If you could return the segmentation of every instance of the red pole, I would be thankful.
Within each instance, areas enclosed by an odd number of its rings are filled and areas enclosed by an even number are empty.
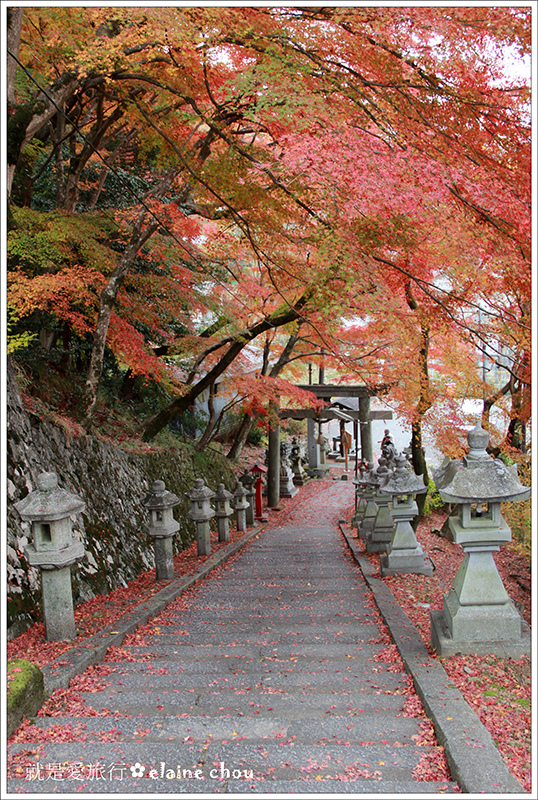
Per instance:
[[[261,474],[259,474],[255,484],[255,515],[257,519],[263,519],[262,502],[262,483],[263,485]]]

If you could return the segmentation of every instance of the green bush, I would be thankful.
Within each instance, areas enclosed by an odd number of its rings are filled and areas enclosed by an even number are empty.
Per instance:
[[[433,513],[433,512],[441,509],[445,505],[432,478],[429,476],[428,490],[424,506],[424,513],[425,515]]]
[[[250,432],[248,441],[250,445],[254,446],[258,446],[262,444],[264,435],[262,430],[255,423],[252,427]]]

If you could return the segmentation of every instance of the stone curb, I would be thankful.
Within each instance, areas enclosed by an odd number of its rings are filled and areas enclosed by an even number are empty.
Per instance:
[[[67,688],[73,677],[103,660],[110,646],[120,646],[126,635],[136,630],[138,626],[143,625],[163,611],[169,603],[175,600],[187,589],[206,576],[216,567],[221,565],[240,550],[250,541],[262,532],[266,526],[260,526],[245,534],[241,539],[231,543],[209,557],[200,569],[194,574],[184,578],[177,578],[149,599],[141,603],[111,624],[105,627],[82,643],[71,648],[42,668],[45,691],[48,696],[57,688]]]
[[[430,657],[419,632],[397,602],[389,588],[381,579],[374,577],[372,566],[359,547],[358,542],[345,532],[340,522],[339,527],[372,592],[379,611],[388,628],[414,684],[416,691],[423,703],[427,714],[433,722],[439,743],[444,747],[452,778],[465,793],[490,794],[526,794],[522,786],[509,771],[490,734],[447,674],[440,662]]]

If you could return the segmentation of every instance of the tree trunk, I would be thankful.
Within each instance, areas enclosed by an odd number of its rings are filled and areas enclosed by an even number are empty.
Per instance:
[[[36,98],[17,108],[8,121],[7,146],[7,183],[8,199],[11,194],[12,183],[16,166],[22,149],[57,113],[57,107],[61,108],[68,98],[72,95],[79,83],[79,78],[72,73],[64,73],[46,92],[53,102],[40,91]]]
[[[237,460],[241,454],[242,451],[248,440],[254,421],[252,416],[246,413],[245,412],[231,448],[226,457],[231,460]]]
[[[501,397],[509,392],[511,385],[511,379],[505,385],[496,392],[483,400],[483,406],[481,424],[485,430],[489,430],[489,420],[491,408]]]
[[[106,341],[113,307],[125,277],[141,247],[151,236],[157,228],[157,222],[153,221],[146,229],[142,230],[146,212],[142,211],[139,215],[129,243],[101,296],[99,313],[94,336],[90,366],[86,381],[82,412],[82,424],[87,430],[91,425],[93,412],[95,407],[98,387],[102,372]]]
[[[505,440],[510,447],[522,452],[526,452],[526,446],[525,437],[526,431],[521,412],[522,408],[522,384],[518,381],[511,380],[510,385],[512,406],[511,407],[511,417]]]
[[[8,108],[14,104],[14,97],[15,77],[18,64],[15,59],[19,57],[19,52],[23,15],[24,8],[20,7],[12,7],[7,9],[7,48],[15,57],[14,59],[7,53],[6,76],[6,87]]]
[[[412,462],[414,471],[418,476],[422,475],[426,486],[428,486],[429,478],[427,466],[422,439],[422,420],[426,412],[432,405],[429,383],[428,361],[429,343],[429,328],[421,322],[421,347],[419,351],[420,395],[415,410],[412,426],[412,436],[411,440]],[[423,515],[427,492],[417,494],[416,500],[419,512],[419,520]]]
[[[430,327],[420,313],[420,307],[412,293],[411,286],[409,282],[406,286],[406,298],[410,309],[419,312],[420,326],[420,345],[418,357],[418,366],[420,387],[418,400],[414,410],[412,425],[411,449],[413,470],[418,476],[422,475],[426,486],[428,486],[429,478],[422,440],[422,420],[426,412],[432,406],[432,400],[430,388],[428,363]],[[419,512],[418,519],[414,521],[417,525],[423,515],[427,491],[416,495],[416,500]]]
[[[295,332],[291,334],[279,358],[269,371],[269,357],[270,343],[267,341],[264,348],[264,357],[262,369],[262,375],[266,375],[269,372],[270,377],[277,377],[280,372],[289,362],[291,354],[298,340],[301,323],[299,323]],[[237,460],[239,457],[248,439],[254,421],[251,415],[245,414],[242,421],[233,444],[227,456],[231,460]]]
[[[210,439],[214,429],[216,421],[216,416],[214,403],[215,391],[215,383],[212,383],[209,388],[208,406],[209,414],[209,420],[205,430],[199,441],[195,444],[195,450],[199,452],[203,451],[203,450]]]
[[[201,393],[223,373],[247,344],[266,331],[276,328],[298,319],[301,310],[308,300],[308,295],[303,295],[294,306],[291,306],[275,311],[263,320],[251,326],[236,336],[233,342],[217,364],[182,396],[173,401],[165,408],[141,426],[142,438],[146,441],[150,440],[162,429],[172,421],[182,415]]]

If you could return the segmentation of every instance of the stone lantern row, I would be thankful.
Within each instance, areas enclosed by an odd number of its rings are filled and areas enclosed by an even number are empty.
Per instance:
[[[44,620],[46,638],[53,641],[70,640],[76,636],[71,580],[71,566],[85,557],[84,544],[74,537],[71,518],[85,509],[85,503],[78,496],[59,488],[57,473],[45,472],[38,476],[36,490],[14,505],[20,517],[31,524],[32,542],[25,548],[25,555],[30,565],[40,569],[41,575]],[[261,494],[265,466],[256,464],[250,472],[246,471],[240,478],[233,493],[225,489],[224,483],[219,483],[215,493],[198,477],[193,488],[184,495],[190,502],[189,516],[196,524],[197,555],[209,555],[211,551],[210,536],[210,522],[213,517],[217,519],[218,542],[230,541],[229,519],[235,513],[237,531],[244,531],[258,519],[263,520]],[[168,581],[174,579],[173,538],[181,526],[173,517],[173,509],[180,503],[180,498],[166,489],[163,480],[156,480],[141,503],[149,512],[147,533],[153,539],[157,581]]]
[[[524,500],[530,496],[530,489],[519,482],[516,466],[507,467],[502,460],[490,457],[486,451],[490,436],[479,424],[468,434],[469,452],[463,459],[454,461],[447,460],[433,476],[442,501],[458,505],[458,512],[449,518],[449,525],[455,543],[463,547],[464,559],[454,579],[452,588],[444,597],[443,610],[431,610],[431,644],[439,655],[495,653],[517,657],[530,651],[530,636],[529,629],[506,592],[493,557],[502,544],[511,540],[511,531],[500,513],[501,502]],[[379,460],[378,469],[371,463],[361,470],[356,480],[358,502],[352,522],[357,528],[359,538],[365,539],[365,551],[380,553],[380,570],[382,576],[404,573],[432,575],[432,563],[416,538],[412,523],[418,512],[415,496],[428,490],[421,477],[414,474],[406,457],[389,448]]]

